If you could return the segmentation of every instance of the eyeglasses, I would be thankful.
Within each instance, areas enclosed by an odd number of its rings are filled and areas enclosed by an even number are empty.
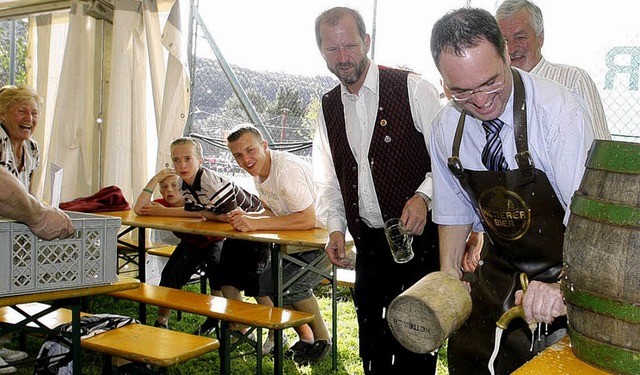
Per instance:
[[[470,90],[459,93],[454,94],[450,95],[453,100],[459,103],[468,101],[474,95],[478,93],[483,93],[487,95],[493,94],[501,92],[504,88],[503,82],[496,82],[474,90]]]

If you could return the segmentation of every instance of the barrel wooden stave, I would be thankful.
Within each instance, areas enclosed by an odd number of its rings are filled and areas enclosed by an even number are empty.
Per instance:
[[[600,314],[574,306],[568,305],[568,313],[571,317],[570,324],[571,328],[598,341],[619,347],[637,351],[640,357],[640,324],[630,324],[621,320],[606,315]]]
[[[640,361],[640,271],[640,145],[623,142],[595,140],[592,146],[580,187],[572,199],[571,212],[564,240],[564,273],[562,289],[567,303],[567,311],[572,343],[572,349],[576,357],[600,367],[624,374],[637,374]]]
[[[565,273],[570,283],[590,292],[611,297],[618,300],[635,302],[640,304],[640,288],[632,287],[640,285],[640,233],[637,229],[605,224],[576,216],[572,216],[569,223],[565,237],[564,251]]]

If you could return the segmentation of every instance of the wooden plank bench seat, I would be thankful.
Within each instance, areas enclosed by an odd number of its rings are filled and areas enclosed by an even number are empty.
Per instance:
[[[341,286],[345,286],[350,288],[354,288],[355,284],[355,270],[346,269],[342,268],[336,268],[336,277],[337,285]],[[323,284],[331,285],[331,281],[325,278],[322,281]]]
[[[72,311],[66,308],[60,308],[56,310],[38,318],[37,321],[43,326],[47,328],[52,329],[61,324],[67,323],[72,320]],[[0,307],[0,322],[10,324],[17,324],[24,320],[25,316],[20,313],[15,309],[8,306]],[[50,305],[38,302],[33,302],[16,305],[18,308],[22,310],[30,316],[33,316],[46,310]],[[33,321],[25,325],[30,328],[37,328],[39,325]],[[80,312],[81,316],[86,316],[91,314]]]
[[[152,255],[154,255],[162,257],[170,257],[173,253],[176,247],[175,245],[165,245],[167,246],[162,246],[150,248],[148,248],[147,253],[147,254]]]
[[[235,323],[276,330],[295,327],[312,321],[313,314],[281,308],[267,306],[198,293],[165,287],[152,285],[145,283],[141,283],[139,288],[109,293],[113,297],[120,298],[181,311]]]
[[[220,344],[217,339],[154,327],[142,324],[129,324],[94,336],[81,341],[84,348],[108,355],[106,356],[123,358],[133,362],[153,365],[165,369],[171,366],[197,357],[219,348]]]
[[[153,305],[221,320],[220,334],[221,354],[221,374],[230,374],[230,363],[232,346],[230,339],[232,334],[231,323],[238,324],[257,328],[257,342],[253,342],[256,349],[256,372],[261,374],[262,348],[262,329],[268,329],[278,331],[288,328],[292,328],[312,321],[314,314],[276,307],[272,307],[193,292],[142,283],[139,288],[108,294],[114,297],[130,300],[145,304]],[[282,361],[282,345],[275,345],[275,356],[277,361]]]
[[[149,364],[160,368],[159,373],[165,373],[167,367],[180,363],[218,349],[221,343],[216,339],[168,330],[141,324],[129,324],[99,334],[83,340],[81,344],[83,348],[101,353],[106,356],[105,363],[111,365],[113,356],[137,363]],[[40,323],[30,322],[26,326],[34,329],[40,325],[51,330],[61,324],[70,322],[72,318],[71,310],[64,308],[60,308],[36,319]],[[0,323],[17,324],[24,320],[25,316],[9,306],[0,307]],[[51,307],[43,303],[34,302],[17,305],[19,309],[31,316],[36,315]],[[88,316],[88,313],[81,313],[82,316]]]

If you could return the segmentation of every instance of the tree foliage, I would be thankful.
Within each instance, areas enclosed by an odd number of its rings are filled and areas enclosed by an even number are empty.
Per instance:
[[[27,54],[27,23],[16,19],[15,24],[16,28],[15,37],[16,50],[15,63],[14,67],[15,71],[15,84],[27,84],[27,78],[26,60]],[[11,69],[11,21],[0,22],[0,85],[4,85],[12,83],[10,75]]]

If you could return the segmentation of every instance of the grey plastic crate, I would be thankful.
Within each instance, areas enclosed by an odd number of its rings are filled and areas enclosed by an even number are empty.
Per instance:
[[[26,225],[10,220],[0,218],[0,296],[18,295],[44,291],[67,289],[108,284],[116,280],[117,245],[117,234],[121,224],[121,219],[93,214],[67,211],[76,230],[72,237],[62,240],[44,241],[35,236]]]

